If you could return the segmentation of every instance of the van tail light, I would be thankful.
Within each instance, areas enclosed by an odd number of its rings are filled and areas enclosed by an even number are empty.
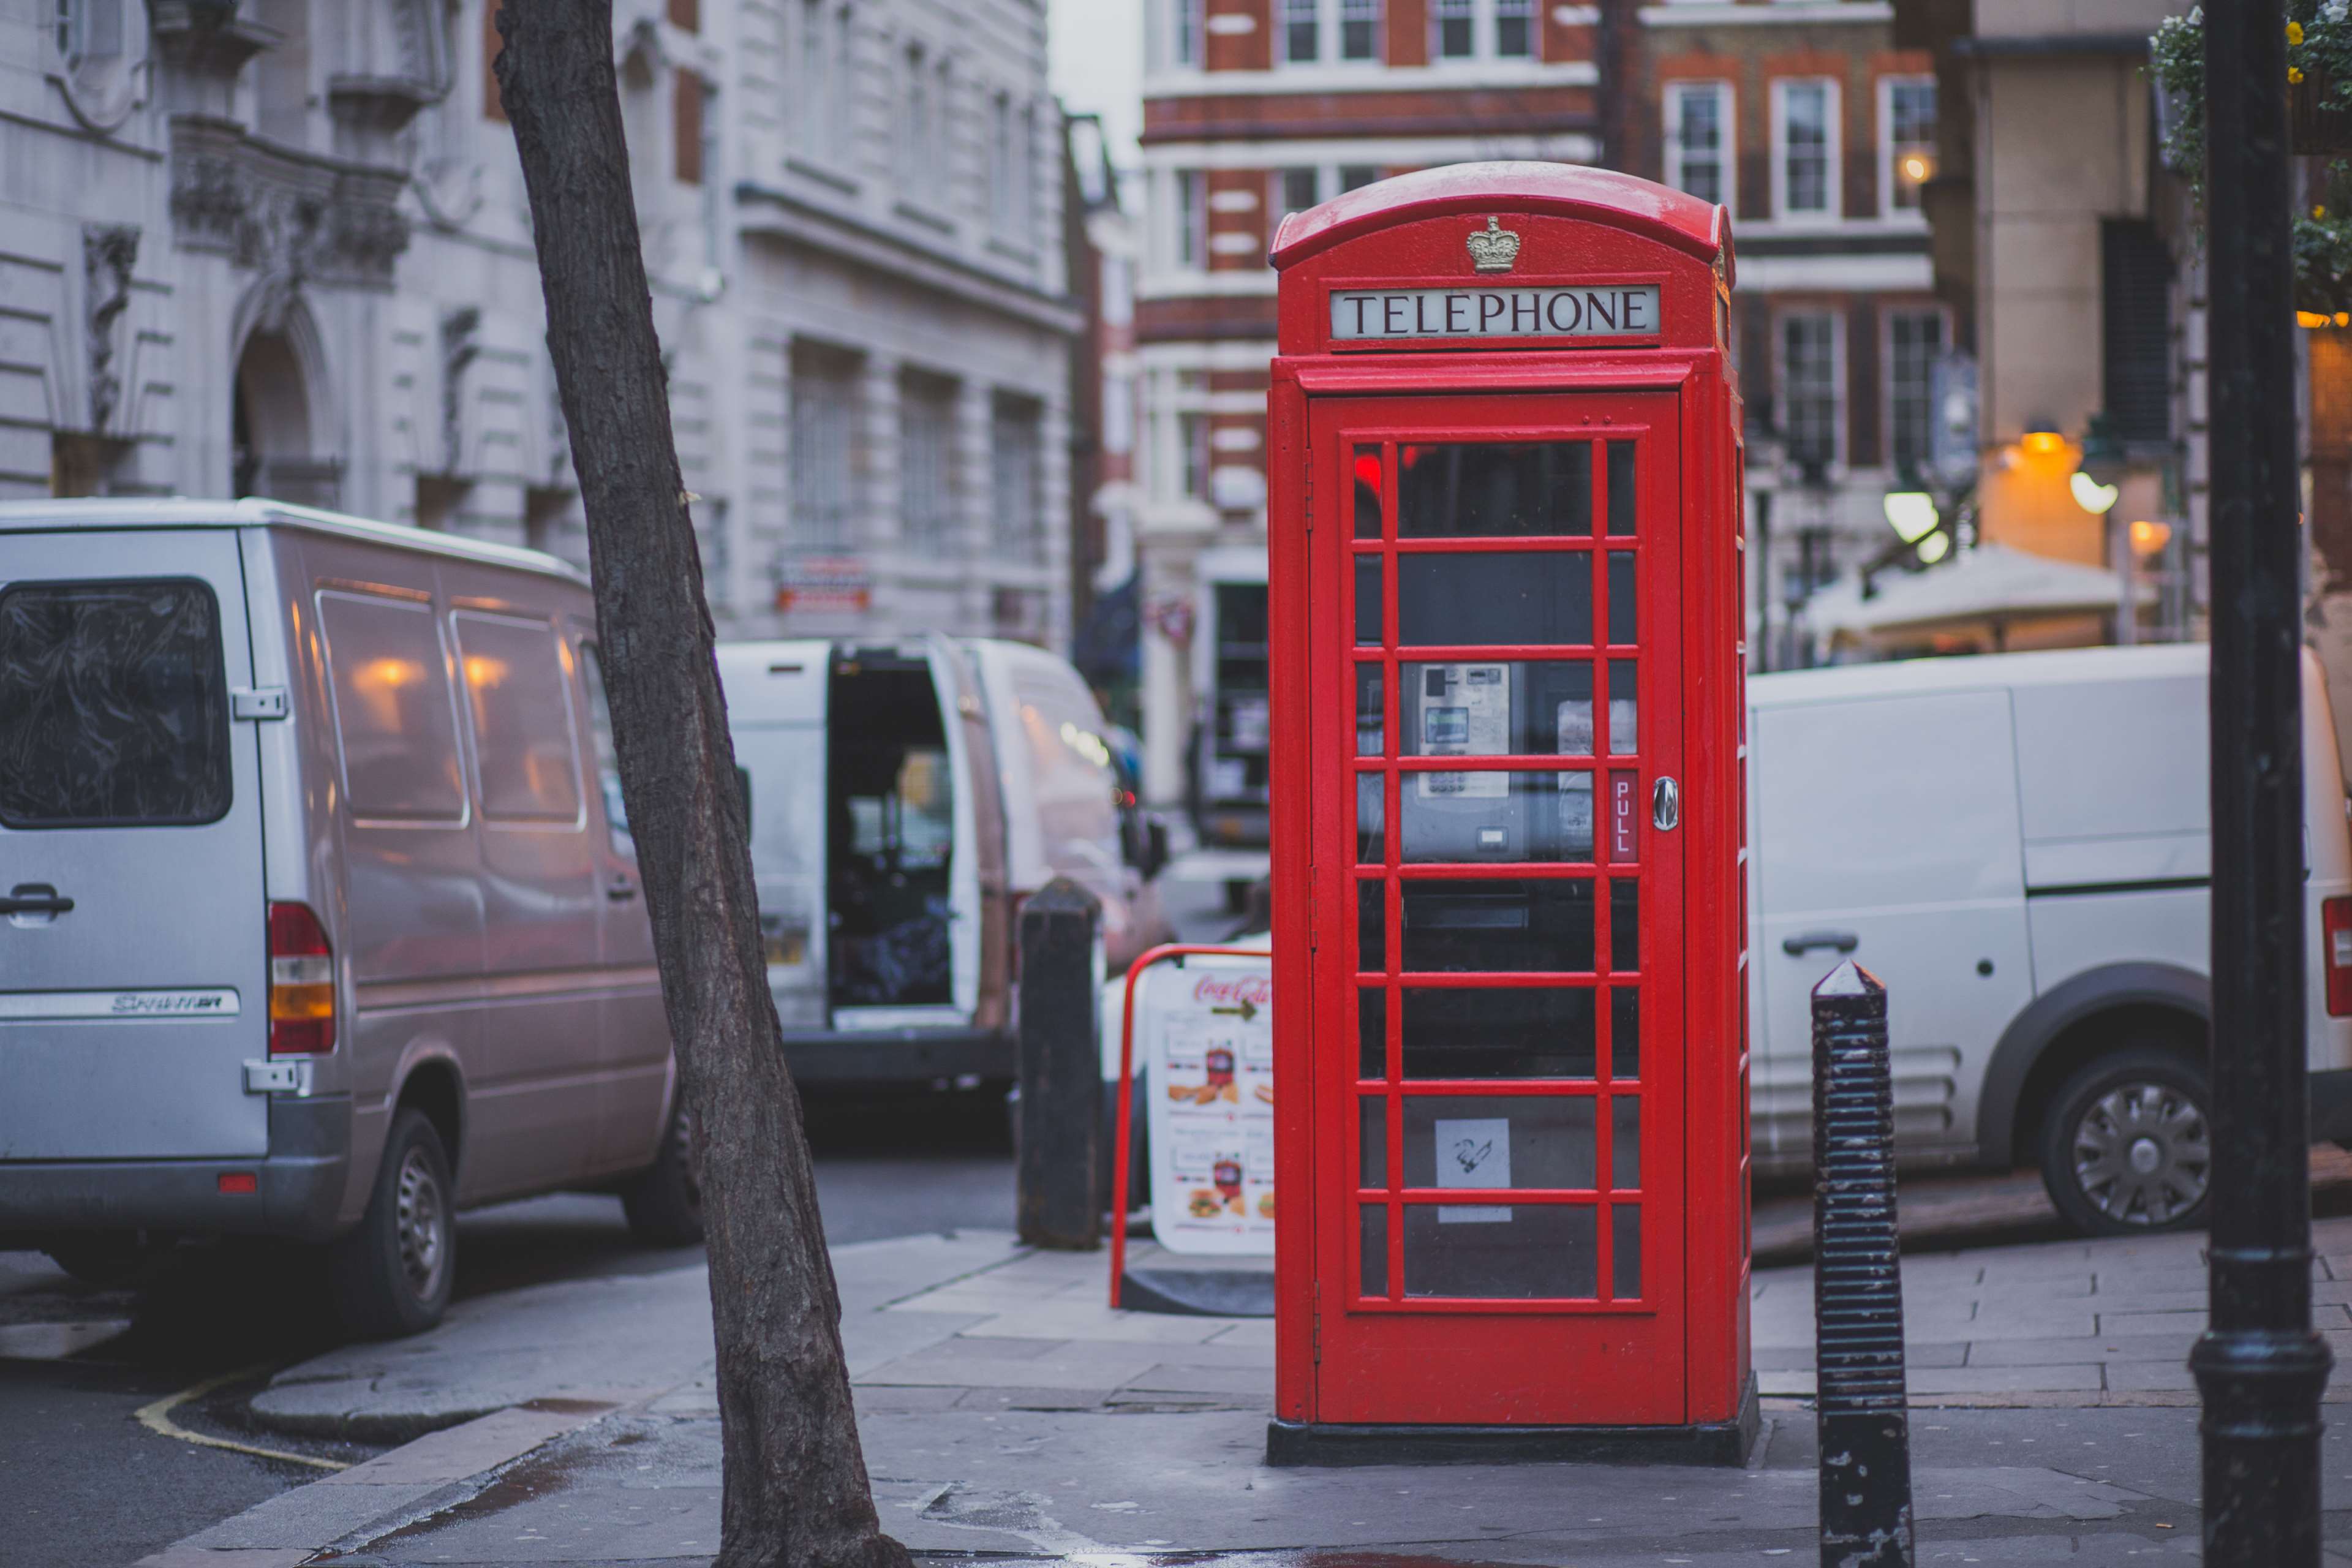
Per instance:
[[[268,1053],[271,1057],[328,1054],[335,1045],[335,988],[331,951],[317,915],[308,907],[299,903],[273,902],[267,908],[270,980]]]
[[[2352,1016],[2352,896],[2326,899],[2322,904],[2323,954],[2326,982],[2326,1009],[2330,1016]]]

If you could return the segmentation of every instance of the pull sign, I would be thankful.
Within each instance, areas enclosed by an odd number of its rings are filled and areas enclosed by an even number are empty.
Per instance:
[[[272,721],[287,719],[289,711],[289,691],[283,687],[234,689],[232,692],[232,711],[234,719],[241,721]]]
[[[1638,776],[1632,771],[1619,771],[1610,774],[1610,858],[1616,862],[1630,862],[1638,859],[1638,832],[1640,810]]]

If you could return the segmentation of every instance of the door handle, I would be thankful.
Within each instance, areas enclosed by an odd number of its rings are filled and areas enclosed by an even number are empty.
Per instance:
[[[5,897],[0,897],[0,915],[36,914],[60,915],[75,909],[75,900],[58,894],[47,884],[17,884]]]
[[[1661,776],[1654,783],[1653,798],[1653,826],[1660,831],[1672,830],[1678,826],[1680,814],[1679,785],[1673,777]]]
[[[1792,935],[1785,939],[1781,944],[1785,953],[1790,956],[1801,956],[1816,949],[1825,948],[1832,949],[1842,954],[1851,953],[1858,945],[1858,936],[1851,931],[1813,931]]]
[[[616,874],[608,879],[605,887],[605,894],[609,900],[615,902],[623,902],[632,900],[636,896],[637,889],[633,879],[625,874]]]

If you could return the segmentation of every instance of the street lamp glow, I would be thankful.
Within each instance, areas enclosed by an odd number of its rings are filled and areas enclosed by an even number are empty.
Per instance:
[[[1930,533],[1918,543],[1916,554],[1923,564],[1933,565],[1944,559],[1949,552],[1952,542],[1949,533],[1938,531]]]
[[[1904,542],[1915,544],[1936,529],[1940,520],[1933,497],[1925,491],[1887,492],[1883,499],[1883,508],[1887,522]]]
[[[2172,531],[2168,523],[2158,521],[2139,520],[2129,524],[2129,539],[2131,547],[2136,555],[2147,556],[2161,551],[2168,542]]]
[[[2102,484],[2084,471],[2078,470],[2070,477],[2069,487],[2074,499],[2084,510],[2095,515],[2104,515],[2115,506],[2120,495],[2119,485]]]

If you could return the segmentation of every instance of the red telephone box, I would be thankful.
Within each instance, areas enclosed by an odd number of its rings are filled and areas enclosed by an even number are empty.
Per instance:
[[[1738,1461],[1756,1429],[1748,1352],[1740,423],[1725,338],[1733,254],[1724,210],[1641,179],[1581,167],[1509,162],[1442,168],[1388,180],[1285,220],[1277,239],[1281,355],[1272,363],[1270,552],[1276,987],[1309,1003],[1277,1013],[1277,1408],[1268,1449],[1276,1463],[1474,1451]]]

